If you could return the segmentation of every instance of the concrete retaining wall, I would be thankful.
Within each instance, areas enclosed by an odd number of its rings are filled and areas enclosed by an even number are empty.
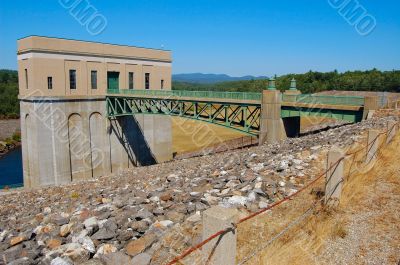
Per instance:
[[[169,118],[164,116],[144,115],[125,117],[111,120],[107,118],[105,97],[94,97],[92,98],[29,98],[21,100],[21,123],[24,182],[24,187],[34,187],[46,185],[57,185],[74,181],[93,178],[117,172],[133,166],[146,165],[172,160],[172,141],[171,122]]]

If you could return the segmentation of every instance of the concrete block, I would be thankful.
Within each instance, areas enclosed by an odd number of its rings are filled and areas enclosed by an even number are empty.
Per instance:
[[[237,231],[230,231],[225,234],[212,240],[203,247],[205,257],[206,261],[209,257],[210,262],[207,264],[216,265],[234,265],[236,256],[237,235]],[[207,238],[213,234],[219,231],[227,228],[232,227],[232,223],[236,222],[238,218],[238,210],[236,209],[224,208],[219,206],[215,206],[203,212],[203,240]],[[210,257],[210,253],[212,256]]]
[[[341,159],[344,157],[345,153],[343,150],[335,146],[334,145],[328,153],[327,158],[327,168],[325,190],[325,204],[329,204],[340,200],[344,177],[344,159]]]
[[[397,132],[397,122],[395,121],[389,121],[387,127],[387,133],[386,142],[387,144],[390,143],[396,134]]]
[[[368,142],[366,158],[366,163],[369,163],[375,160],[377,156],[377,153],[379,145],[379,137],[380,131],[378,130],[372,129],[368,131],[368,137],[367,144]]]

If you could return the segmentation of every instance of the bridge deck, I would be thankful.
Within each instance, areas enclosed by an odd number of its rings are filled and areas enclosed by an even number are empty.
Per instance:
[[[143,99],[176,100],[191,102],[195,101],[200,103],[204,103],[225,104],[229,103],[237,105],[256,106],[261,105],[261,100],[234,99],[230,98],[218,98],[188,97],[184,97],[172,95],[171,96],[141,95],[119,94],[112,94],[108,96],[111,97],[139,98]],[[294,107],[314,109],[323,109],[340,110],[359,111],[363,109],[363,105],[350,105],[332,104],[310,103],[296,102],[282,101],[282,106],[290,107]]]

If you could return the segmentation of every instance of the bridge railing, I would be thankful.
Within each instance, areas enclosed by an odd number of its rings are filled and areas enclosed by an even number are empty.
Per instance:
[[[323,95],[304,94],[296,95],[289,95],[283,94],[282,97],[282,101],[285,102],[292,102],[312,104],[336,105],[363,106],[365,101],[364,97],[350,96],[345,96]]]
[[[222,99],[245,100],[261,101],[262,97],[262,93],[252,92],[233,92],[211,91],[197,91],[175,90],[152,90],[134,89],[136,90],[128,89],[110,89],[106,92],[111,95],[125,95],[159,97],[171,97],[194,98],[207,98]],[[335,105],[364,106],[364,97],[350,96],[321,95],[307,94],[293,95],[287,94],[282,94],[282,102],[291,102],[313,104]]]
[[[233,92],[211,91],[196,91],[174,90],[142,90],[117,89],[119,90],[113,89],[109,89],[107,94],[121,94],[143,96],[148,96],[173,97],[206,98],[230,99],[239,100],[261,100],[261,93],[249,92]]]

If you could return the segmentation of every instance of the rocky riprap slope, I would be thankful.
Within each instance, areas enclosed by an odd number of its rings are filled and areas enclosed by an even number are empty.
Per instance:
[[[323,165],[323,157],[319,158],[333,144],[345,147],[360,139],[360,133],[370,128],[386,128],[387,121],[398,118],[392,116],[372,119],[361,123],[338,127],[333,129],[295,139],[289,139],[280,143],[233,151],[128,170],[120,174],[58,187],[49,187],[31,190],[17,190],[3,193],[0,197],[0,264],[51,264],[55,265],[80,264],[162,264],[178,253],[201,240],[201,212],[213,205],[221,204],[228,207],[236,207],[249,212],[258,210],[296,191],[320,172]]]

